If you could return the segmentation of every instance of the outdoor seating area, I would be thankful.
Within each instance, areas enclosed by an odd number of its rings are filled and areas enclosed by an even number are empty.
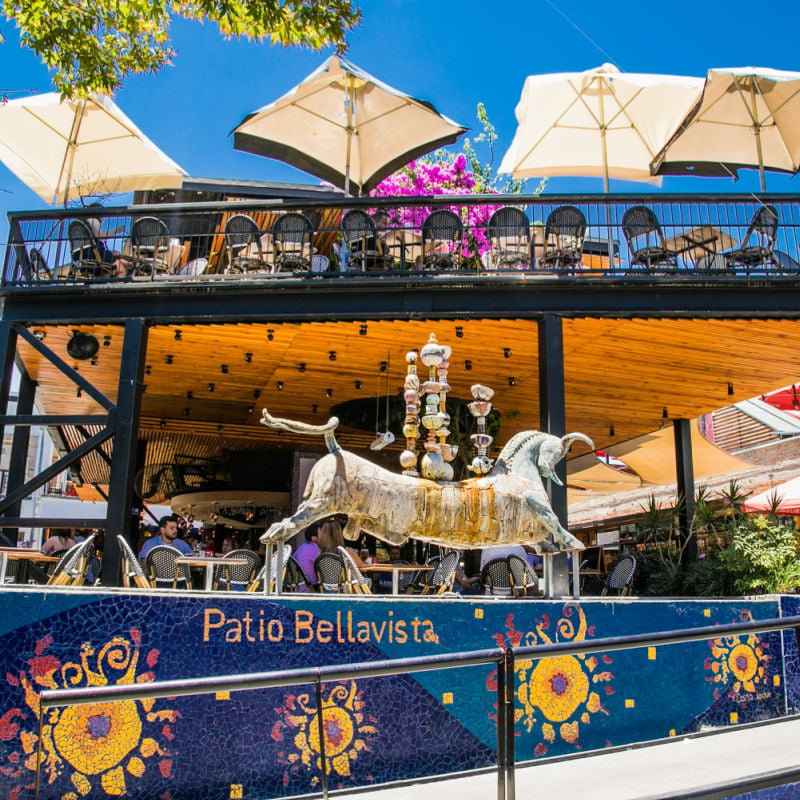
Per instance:
[[[505,195],[493,206],[478,205],[472,199],[438,208],[405,198],[402,205],[360,201],[335,201],[323,208],[279,207],[268,210],[251,201],[221,205],[217,211],[176,204],[171,210],[95,209],[81,214],[57,211],[20,215],[14,222],[4,273],[6,285],[67,283],[211,280],[217,285],[224,280],[374,276],[386,279],[410,273],[530,274],[545,277],[707,277],[796,276],[800,253],[797,236],[798,201],[784,199],[759,205],[753,198],[650,198],[614,196],[560,199]]]

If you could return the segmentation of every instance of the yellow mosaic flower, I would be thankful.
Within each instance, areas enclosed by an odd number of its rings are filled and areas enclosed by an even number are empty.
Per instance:
[[[546,718],[554,722],[562,722],[572,716],[579,706],[587,700],[589,687],[589,680],[581,665],[575,657],[566,656],[541,660],[530,676],[528,695],[532,703],[538,706]]]

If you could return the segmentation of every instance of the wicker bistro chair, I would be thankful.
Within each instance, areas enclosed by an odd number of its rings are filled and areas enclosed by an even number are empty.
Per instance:
[[[621,596],[631,594],[633,580],[635,575],[637,565],[635,556],[627,555],[620,558],[614,565],[609,572],[600,595],[605,596],[611,591],[615,591]]]
[[[28,252],[28,273],[26,277],[30,280],[42,282],[48,282],[53,280],[54,275],[40,249],[33,247]]]
[[[411,574],[409,579],[406,584],[405,592],[409,594],[415,594],[422,593],[427,581],[432,575],[441,560],[440,556],[434,556],[427,559],[425,563],[425,567],[432,567],[435,569],[428,571],[418,571]]]
[[[247,565],[226,565],[222,563],[214,568],[213,587],[217,589],[243,591],[252,586],[257,586],[256,579],[262,565],[258,554],[248,549],[236,549],[224,555],[223,560],[227,558],[247,561]]]
[[[523,559],[517,555],[512,554],[507,557],[508,568],[511,575],[512,584],[512,588],[514,596],[539,596],[539,579],[527,560]]]
[[[271,579],[269,588],[272,593],[276,590],[277,582],[278,565],[280,560],[282,564],[282,586],[286,578],[286,573],[288,561],[292,553],[291,545],[285,543],[280,551],[277,546],[271,557],[270,564]],[[247,591],[256,591],[263,590],[267,567],[266,562],[260,569],[247,587]]]
[[[672,270],[677,269],[677,253],[667,248],[659,221],[654,211],[647,206],[633,206],[624,212],[621,222],[622,230],[631,254],[631,267],[644,267],[649,270],[655,267],[662,268],[666,267]]]
[[[464,230],[460,217],[455,212],[444,209],[439,209],[431,212],[423,222],[421,232],[423,259],[423,267],[429,269],[455,269],[461,259],[464,242]]]
[[[540,264],[545,268],[564,269],[573,269],[581,263],[587,224],[584,214],[577,208],[573,206],[560,206],[551,211],[545,222],[544,241],[544,250]]]
[[[136,219],[132,224],[130,237],[133,260],[133,273],[139,275],[150,275],[169,274],[173,271],[167,259],[170,243],[170,235],[168,227],[161,219],[151,216],[144,216]]]
[[[353,268],[363,271],[379,271],[391,269],[394,260],[389,255],[384,253],[373,219],[365,212],[361,210],[356,209],[347,211],[343,216],[341,226],[343,245],[346,249],[348,262]]]
[[[113,262],[113,257],[102,242],[96,238],[87,224],[82,220],[73,220],[68,227],[68,235],[72,257],[72,262],[69,274],[70,279],[77,279],[108,277],[112,276]]]
[[[182,555],[181,551],[168,545],[157,545],[148,552],[145,561],[146,568],[153,586],[160,588],[186,589],[192,586],[190,570],[187,565],[176,565],[175,560]]]
[[[145,574],[138,559],[124,536],[117,534],[117,539],[120,552],[121,566],[121,575],[123,586],[129,588],[132,586],[149,589],[152,585]]]
[[[747,275],[757,267],[781,269],[781,265],[774,253],[774,249],[778,228],[778,216],[777,209],[771,205],[764,205],[756,211],[744,236],[741,247],[721,254],[724,259],[725,268],[732,269],[742,268]]]
[[[429,574],[424,586],[422,587],[421,594],[441,594],[452,591],[455,577],[455,572],[458,565],[459,555],[455,550],[443,556],[434,570]]]
[[[245,214],[235,214],[226,221],[224,231],[229,257],[228,263],[225,269],[225,274],[258,273],[272,272],[273,268],[269,258],[262,245],[261,233],[255,221],[249,216]]]
[[[78,542],[67,549],[54,551],[52,555],[61,558],[55,564],[51,571],[48,570],[49,577],[46,585],[71,585],[76,563],[79,557],[85,542]]]
[[[510,207],[499,208],[494,212],[487,223],[486,232],[490,245],[487,260],[487,269],[526,269],[530,266],[531,260],[530,223],[525,212],[518,208]]]
[[[319,593],[344,593],[347,579],[345,564],[340,553],[324,552],[317,557],[314,565]]]
[[[299,562],[292,555],[286,560],[286,568],[284,577],[283,588],[285,592],[300,592],[300,587],[305,586],[310,593],[316,591],[316,587],[307,577]]]
[[[355,594],[372,594],[370,580],[364,577],[357,565],[346,548],[339,546],[338,551],[341,556],[345,566],[346,578],[345,590],[350,593]]]
[[[281,215],[276,220],[272,228],[273,242],[275,253],[275,270],[290,271],[306,271],[310,269],[311,256],[316,252],[312,246],[313,228],[310,220],[304,214],[294,212]]]
[[[484,587],[484,594],[489,595],[509,597],[514,594],[512,577],[508,562],[506,558],[495,558],[487,562],[481,570],[481,582]]]

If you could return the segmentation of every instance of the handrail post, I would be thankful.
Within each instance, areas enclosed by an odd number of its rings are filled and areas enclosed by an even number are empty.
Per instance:
[[[497,661],[497,691],[496,695],[497,717],[497,800],[506,800],[505,796],[506,774],[505,776],[506,758],[505,737],[506,733],[505,716],[506,710],[505,697],[506,675],[506,665],[505,656]]]
[[[323,800],[328,800],[328,780],[326,760],[325,735],[325,731],[323,715],[322,699],[321,678],[318,673],[316,680],[315,687],[317,710],[317,715],[319,734],[319,739],[321,768],[322,796]]]
[[[43,721],[45,710],[40,705],[38,716],[38,736],[36,762],[35,790],[34,799],[39,800],[41,780],[42,756]]]
[[[513,647],[509,646],[505,649],[504,656],[505,688],[505,752],[506,762],[504,770],[505,774],[505,800],[515,800],[515,744],[514,739],[515,733],[514,704],[515,682],[514,676],[515,664]]]

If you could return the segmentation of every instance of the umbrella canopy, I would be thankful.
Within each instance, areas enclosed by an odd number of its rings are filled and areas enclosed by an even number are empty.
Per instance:
[[[123,192],[160,188],[179,188],[186,173],[143,134],[109,97],[94,94],[87,99],[62,100],[58,93],[47,93],[13,100],[0,106],[0,160],[24,183],[46,201],[61,204],[89,193]]]
[[[512,174],[517,178],[552,176],[579,176],[602,177],[607,192],[609,178],[639,181],[660,182],[650,174],[650,162],[698,99],[702,88],[702,79],[679,76],[621,73],[610,63],[598,68],[578,73],[562,73],[528,76],[515,113],[519,124],[511,146],[504,156],[499,171]]]
[[[654,174],[667,175],[690,174],[702,176],[735,176],[738,168],[758,168],[760,173],[761,189],[765,190],[764,170],[796,173],[800,168],[800,73],[780,71],[764,68],[745,67],[709,70],[701,98],[682,123],[674,135],[653,161],[652,170]]]
[[[741,506],[741,511],[752,512],[761,512],[768,513],[774,511],[780,515],[800,515],[800,476],[761,492],[749,498]],[[780,501],[776,506],[775,500]]]
[[[233,131],[235,149],[281,160],[344,189],[347,194],[351,188],[365,194],[386,177],[415,158],[439,147],[454,143],[467,129],[440,114],[432,104],[412,97],[384,84],[340,57],[332,56],[329,60],[283,97],[247,116]]]

